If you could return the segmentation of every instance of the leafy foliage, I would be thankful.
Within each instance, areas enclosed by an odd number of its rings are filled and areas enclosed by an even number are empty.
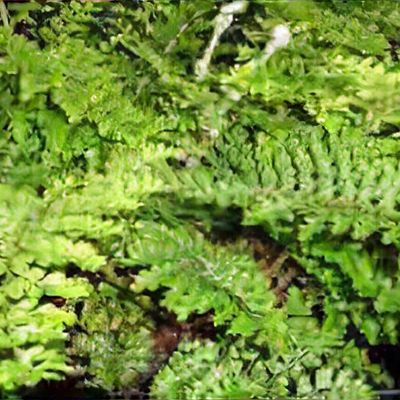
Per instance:
[[[99,387],[109,391],[124,388],[131,388],[138,384],[139,377],[148,371],[151,359],[152,341],[151,335],[152,323],[146,319],[141,309],[131,301],[117,299],[116,290],[104,284],[100,291],[101,295],[92,296],[84,305],[81,312],[82,316],[79,321],[80,332],[72,336],[72,348],[70,354],[84,360],[89,360],[89,365],[83,370],[91,375],[88,385]]]
[[[265,380],[265,367],[259,359],[257,351],[245,350],[237,345],[233,344],[225,348],[213,342],[202,343],[198,342],[183,342],[168,364],[157,376],[152,388],[152,393],[159,397],[172,396],[179,399],[183,398],[200,398],[206,395],[218,398],[240,398],[254,396],[263,396],[270,385]],[[179,376],[179,381],[175,378]]]
[[[84,373],[83,384],[113,392],[138,386],[152,374],[151,395],[180,398],[282,396],[341,398],[366,398],[374,388],[393,386],[391,377],[368,359],[367,345],[399,343],[399,163],[399,4],[395,2],[264,2],[223,4],[205,0],[194,2],[178,1],[117,2],[110,4],[56,2],[39,7],[33,3],[2,7],[0,34],[0,282],[0,390],[6,395],[41,382]],[[283,299],[276,294],[274,278],[254,258],[242,227],[257,225],[286,251],[300,276],[290,278]],[[161,321],[176,318],[181,331],[180,343],[169,359],[157,357],[155,340]],[[206,314],[212,319],[213,337],[204,337],[186,328]],[[203,76],[197,73],[196,67],[209,47],[213,50]],[[366,342],[363,349],[350,335],[351,329]]]
[[[82,278],[66,278],[65,273],[56,270],[67,264],[69,260],[83,263],[91,257],[91,248],[80,247],[79,242],[75,244],[63,237],[48,234],[38,221],[43,206],[29,189],[18,190],[3,184],[0,193],[0,214],[2,229],[0,236],[1,257],[0,262],[1,291],[0,296],[0,311],[1,315],[0,334],[0,385],[5,390],[14,390],[22,384],[34,385],[42,379],[60,379],[63,372],[71,371],[71,367],[67,366],[64,345],[67,335],[64,331],[65,326],[71,326],[75,321],[75,314],[65,309],[58,309],[52,304],[40,302],[43,296],[61,296],[68,299],[88,297],[92,290],[91,284]],[[85,249],[88,254],[84,254]]]
[[[243,254],[244,246],[221,250],[222,254],[208,254],[208,243],[200,238],[188,236],[188,229],[180,231],[170,231],[165,226],[157,227],[142,224],[138,230],[138,237],[129,250],[129,254],[133,261],[140,264],[153,265],[149,270],[141,270],[133,285],[135,291],[164,289],[160,304],[176,314],[179,320],[187,320],[190,315],[212,312],[215,326],[225,328],[216,342],[183,342],[168,364],[156,377],[152,390],[153,395],[163,397],[168,393],[178,398],[200,398],[207,395],[226,398],[242,398],[248,396],[280,396],[289,394],[289,382],[295,382],[291,392],[306,397],[312,394],[326,394],[332,398],[336,396],[371,396],[371,391],[361,377],[366,374],[385,384],[391,385],[390,379],[381,373],[379,366],[369,366],[364,364],[366,354],[355,347],[353,342],[345,343],[344,337],[349,320],[331,304],[326,304],[326,317],[322,324],[312,314],[312,308],[318,301],[315,297],[319,292],[310,292],[305,300],[301,291],[293,286],[289,292],[287,308],[281,309],[274,308],[275,300],[273,294],[266,285],[267,280],[255,263]],[[158,243],[164,244],[161,252]]]

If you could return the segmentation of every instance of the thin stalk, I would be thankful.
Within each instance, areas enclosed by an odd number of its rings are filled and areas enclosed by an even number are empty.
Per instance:
[[[7,9],[5,4],[3,0],[0,0],[0,14],[3,25],[7,27],[9,26],[9,17]]]
[[[205,75],[207,74],[209,65],[214,51],[217,46],[222,35],[229,27],[233,23],[234,15],[242,13],[246,10],[248,4],[247,1],[235,1],[235,2],[227,4],[221,7],[221,11],[217,16],[215,20],[214,32],[208,45],[204,53],[202,58],[197,61],[195,68],[196,74],[200,80],[204,79]]]

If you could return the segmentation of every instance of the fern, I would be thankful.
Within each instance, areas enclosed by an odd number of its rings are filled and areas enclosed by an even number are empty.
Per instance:
[[[348,395],[347,389],[350,381],[356,379],[357,395],[369,393],[370,389],[359,377],[368,374],[390,385],[388,377],[380,374],[379,366],[366,367],[362,363],[362,352],[351,343],[346,343],[343,339],[349,319],[337,312],[333,304],[326,304],[326,317],[321,325],[312,315],[311,308],[315,304],[318,291],[307,295],[307,300],[295,286],[290,291],[287,307],[281,310],[274,307],[275,298],[267,284],[268,280],[261,272],[256,264],[249,259],[240,243],[227,249],[214,247],[197,234],[189,234],[190,227],[173,229],[143,222],[138,224],[136,237],[128,251],[130,262],[139,265],[150,265],[150,269],[142,268],[132,286],[135,291],[140,293],[146,290],[163,292],[160,304],[176,314],[178,319],[184,321],[190,316],[212,312],[214,326],[224,328],[222,336],[217,338],[217,343],[183,343],[166,367],[156,377],[153,386],[153,394],[159,396],[169,393],[179,398],[200,397],[207,394],[219,397],[246,396],[273,396],[293,393],[308,396],[312,393],[329,393],[329,396]],[[296,389],[288,390],[288,383],[292,379]],[[312,383],[311,374],[318,374],[317,382]],[[164,243],[161,249],[158,243]]]
[[[85,385],[113,392],[135,387],[151,378],[151,395],[174,397],[324,396],[329,399],[369,396],[374,388],[394,385],[386,372],[369,361],[367,352],[349,339],[350,326],[370,344],[399,344],[399,171],[398,48],[398,3],[288,2],[255,1],[233,19],[215,47],[204,79],[198,79],[195,69],[210,41],[222,10],[219,3],[204,0],[197,2],[115,2],[109,5],[77,2],[48,4],[41,8],[31,5],[9,5],[0,28],[0,221],[0,391],[6,395],[46,380],[59,380],[72,373]],[[280,299],[275,296],[271,279],[251,254],[251,241],[242,236],[246,226],[259,226],[303,268]],[[160,319],[173,320],[182,331],[181,342],[169,359],[157,357],[155,346]],[[193,320],[207,314],[214,336],[208,339],[187,330]],[[277,39],[277,26],[285,33],[284,46],[271,47]],[[15,33],[24,29],[31,40]],[[232,232],[227,240],[220,232]]]
[[[334,296],[347,296],[345,280],[349,280],[354,291],[358,296],[376,301],[375,308],[380,313],[392,313],[396,315],[398,270],[392,260],[385,256],[388,245],[399,246],[397,230],[398,213],[396,206],[400,188],[397,157],[397,142],[393,139],[368,136],[356,128],[343,127],[335,131],[328,131],[298,123],[297,129],[287,132],[280,130],[259,133],[253,138],[242,128],[235,133],[235,129],[219,138],[212,153],[207,157],[210,167],[200,166],[190,173],[190,181],[186,172],[177,175],[185,185],[185,193],[178,196],[188,199],[195,198],[198,203],[242,206],[244,213],[243,225],[261,225],[269,235],[288,246],[293,255],[310,273],[315,274]],[[381,239],[372,251],[369,238],[375,235]],[[387,299],[391,290],[393,295],[393,304]],[[394,335],[390,333],[391,341],[396,342]]]
[[[1,224],[4,228],[0,235],[0,245],[1,251],[0,266],[1,284],[0,307],[1,320],[0,327],[0,387],[6,391],[15,391],[23,383],[32,387],[43,379],[60,379],[65,372],[69,372],[73,369],[66,364],[67,359],[64,349],[64,345],[67,335],[64,330],[66,326],[71,326],[75,321],[75,314],[65,309],[58,309],[52,303],[41,302],[42,296],[61,296],[67,299],[88,297],[92,289],[90,284],[84,278],[66,278],[65,273],[53,271],[73,260],[84,265],[84,260],[93,256],[90,248],[81,247],[61,237],[46,235],[36,220],[40,214],[42,205],[29,190],[17,190],[2,184],[0,194],[0,214]]]

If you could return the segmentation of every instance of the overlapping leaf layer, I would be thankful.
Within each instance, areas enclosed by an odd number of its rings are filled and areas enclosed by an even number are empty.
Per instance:
[[[196,398],[230,398],[286,396],[358,399],[371,396],[375,389],[394,387],[396,378],[369,357],[370,345],[399,345],[400,321],[400,274],[398,256],[400,245],[400,145],[398,140],[400,123],[399,4],[395,2],[239,1],[228,4],[211,1],[131,1],[104,4],[55,2],[0,5],[0,226],[0,391],[5,396],[23,394],[45,380],[75,380],[81,386],[123,394],[149,391],[153,397]]]

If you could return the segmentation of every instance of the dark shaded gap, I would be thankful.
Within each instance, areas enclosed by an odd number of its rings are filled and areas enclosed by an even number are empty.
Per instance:
[[[393,378],[395,382],[395,387],[400,389],[400,345],[391,345],[383,344],[381,345],[369,346],[368,353],[371,362],[376,363],[381,365],[383,369],[387,370]]]

